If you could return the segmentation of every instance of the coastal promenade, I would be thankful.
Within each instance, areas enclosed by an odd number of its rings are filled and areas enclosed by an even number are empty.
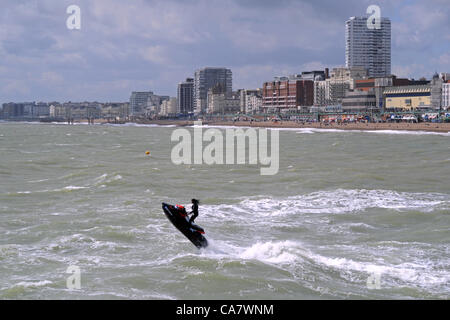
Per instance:
[[[432,123],[428,122],[418,123],[365,123],[361,122],[355,123],[341,123],[343,124],[333,123],[328,124],[320,123],[306,123],[291,121],[262,121],[258,122],[242,121],[202,121],[203,125],[218,126],[235,126],[250,127],[273,128],[310,128],[329,129],[352,130],[399,130],[416,131],[443,132],[450,132],[450,123]],[[145,122],[145,124],[169,125],[184,126],[188,126],[193,125],[193,121],[177,120],[150,120]]]
[[[371,131],[372,130],[395,130],[418,131],[423,131],[445,133],[450,132],[450,123],[434,123],[430,122],[412,123],[407,123],[403,122],[399,123],[392,122],[376,123],[367,123],[363,122],[349,123],[337,123],[309,122],[287,121],[273,121],[269,120],[263,121],[249,121],[203,120],[201,124],[208,126],[218,126],[268,128],[300,128],[349,130]],[[129,123],[161,125],[163,126],[168,125],[181,127],[194,125],[194,121],[188,120],[141,120],[134,122],[123,121],[116,123],[108,121],[104,119],[96,119],[93,124],[122,124]],[[73,121],[76,123],[89,124],[88,119]],[[63,124],[68,122],[60,122]]]

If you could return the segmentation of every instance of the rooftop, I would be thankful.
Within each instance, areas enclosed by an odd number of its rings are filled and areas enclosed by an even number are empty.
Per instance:
[[[412,85],[410,86],[404,86],[390,87],[385,89],[384,92],[385,94],[404,93],[426,93],[431,92],[431,86],[429,85]]]

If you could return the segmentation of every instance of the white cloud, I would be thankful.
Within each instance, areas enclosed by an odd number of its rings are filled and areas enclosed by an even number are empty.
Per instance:
[[[392,73],[398,77],[401,78],[413,78],[417,79],[423,77],[429,77],[433,74],[435,70],[428,70],[425,66],[421,64],[413,63],[414,64],[406,65],[394,65],[392,69]]]
[[[157,1],[150,3],[143,0],[136,0],[131,3],[118,0],[97,0],[94,2],[89,2],[86,6],[91,8],[92,15],[90,24],[92,29],[107,36],[138,37],[155,40],[163,40],[175,43],[183,43],[187,44],[197,42],[210,35],[206,30],[200,31],[196,28],[201,20],[195,20],[198,16],[198,10],[195,5],[183,2],[163,1]]]
[[[317,70],[323,70],[328,67],[329,68],[331,67],[319,61],[310,61],[312,62],[303,63],[305,64],[301,65],[300,70],[310,71]]]
[[[159,45],[155,45],[157,46],[152,46],[144,48],[140,51],[141,56],[146,60],[157,64],[166,64],[170,62],[168,55],[164,47],[163,47]]]
[[[337,19],[337,17],[331,17],[325,22],[320,12],[309,3],[300,1],[295,1],[285,5],[281,5],[262,9],[257,7],[246,10],[233,3],[224,2],[222,7],[215,7],[216,11],[211,13],[220,26],[220,31],[227,36],[227,38],[239,48],[250,52],[259,50],[272,51],[288,50],[290,48],[298,48],[315,51],[320,51],[333,46],[336,36],[341,36],[344,40],[344,22]]]
[[[441,42],[443,35],[447,35],[450,31],[449,17],[450,13],[450,7],[445,5],[441,6],[437,5],[439,1],[434,0],[437,3],[430,3],[431,1],[416,2],[416,3],[399,8],[400,21],[396,21],[392,23],[393,31],[393,38],[396,45],[412,49],[423,48],[430,46],[436,45],[436,41]]]
[[[3,94],[7,96],[10,95],[26,95],[30,93],[31,91],[27,84],[23,81],[17,80],[10,80],[5,83],[4,86],[0,86],[1,89],[0,89]]]
[[[446,53],[442,55],[441,55],[438,60],[441,65],[447,67],[449,70],[450,68],[450,53]]]
[[[53,85],[55,84],[59,84],[63,81],[63,77],[59,74],[55,72],[49,71],[42,73],[40,79],[44,84],[49,84]]]

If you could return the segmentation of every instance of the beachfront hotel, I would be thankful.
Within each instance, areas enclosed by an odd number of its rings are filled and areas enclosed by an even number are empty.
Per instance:
[[[312,106],[314,102],[314,82],[310,80],[288,79],[276,79],[273,81],[264,83],[262,93],[263,98],[262,105],[264,112],[277,112],[291,110],[296,110],[301,106]]]

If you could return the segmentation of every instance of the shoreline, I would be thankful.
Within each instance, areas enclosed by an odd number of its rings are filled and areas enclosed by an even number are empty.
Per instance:
[[[414,131],[425,132],[446,133],[450,133],[450,123],[431,123],[427,122],[417,123],[345,123],[341,124],[335,123],[326,124],[322,123],[303,123],[292,121],[280,121],[276,122],[268,121],[255,122],[245,121],[213,121],[207,120],[202,122],[203,126],[220,127],[236,127],[259,128],[299,129],[315,129],[351,131]],[[135,124],[140,125],[154,125],[163,126],[186,127],[195,125],[193,120],[148,120],[147,121],[129,122],[117,123],[117,125]],[[98,118],[93,125],[114,125],[115,123],[105,121]],[[77,121],[73,124],[80,124],[89,125],[88,121]],[[56,124],[51,122],[32,122],[29,123]],[[60,122],[57,124],[66,125],[71,125],[66,122]],[[13,123],[16,121],[0,121],[3,123]]]
[[[306,123],[304,124],[292,121],[271,122],[271,121],[254,122],[244,121],[238,121],[234,122],[230,121],[202,121],[203,125],[208,126],[242,127],[267,128],[281,128],[304,129],[329,129],[344,130],[367,131],[392,130],[399,131],[418,131],[429,132],[450,133],[450,123],[353,123],[341,124],[333,123],[329,124],[317,123]],[[138,124],[173,125],[179,127],[194,125],[194,121],[174,120],[155,120],[151,121],[147,121]]]

